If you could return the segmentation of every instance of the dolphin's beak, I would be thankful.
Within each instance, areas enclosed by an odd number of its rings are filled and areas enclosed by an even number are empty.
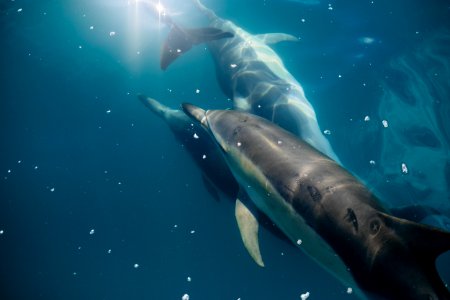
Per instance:
[[[206,111],[198,107],[188,103],[183,103],[182,106],[183,111],[185,112],[187,116],[188,116],[195,121],[201,123],[204,127],[208,128],[207,120],[206,115]]]

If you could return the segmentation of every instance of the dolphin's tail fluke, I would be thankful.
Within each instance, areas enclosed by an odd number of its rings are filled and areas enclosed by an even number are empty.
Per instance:
[[[167,38],[164,43],[162,50],[160,61],[160,65],[161,69],[166,70],[168,66],[180,56],[189,50],[195,45],[220,39],[234,37],[233,33],[223,31],[219,29],[210,27],[194,29],[189,29],[181,28],[170,20],[171,29]]]
[[[200,1],[201,0],[193,0],[194,3],[197,7],[210,21],[218,18],[216,14],[210,9],[203,5]]]

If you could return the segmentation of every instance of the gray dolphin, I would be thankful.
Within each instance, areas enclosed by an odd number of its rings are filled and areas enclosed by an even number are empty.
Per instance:
[[[219,146],[230,168],[241,187],[241,195],[236,202],[236,214],[246,248],[252,255],[260,259],[257,232],[257,222],[245,207],[246,195],[262,211],[301,249],[348,286],[354,286],[355,281],[369,297],[376,299],[424,299],[443,300],[450,299],[450,294],[440,278],[435,266],[437,256],[450,249],[450,233],[424,225],[391,216],[367,188],[341,166],[302,140],[265,119],[246,113],[229,110],[218,110],[206,111],[189,104],[182,104],[185,113],[205,127]]]
[[[211,10],[207,8],[197,0],[193,0],[203,14],[209,18],[208,28],[190,29],[184,29],[170,20],[171,28],[161,55],[160,65],[164,70],[177,58],[188,50],[194,45],[204,41],[207,45],[215,61],[217,79],[224,93],[233,100],[234,109],[252,113],[270,120],[305,140],[325,154],[338,161],[337,157],[327,140],[320,130],[314,109],[306,98],[302,87],[286,69],[281,59],[269,45],[283,41],[298,41],[297,37],[282,33],[274,33],[253,35],[228,20],[221,19]],[[167,46],[172,44],[177,46]]]

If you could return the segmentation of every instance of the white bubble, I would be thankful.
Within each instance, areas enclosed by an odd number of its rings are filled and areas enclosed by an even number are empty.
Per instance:
[[[8,168],[7,173],[11,173],[11,170],[9,169]]]
[[[279,140],[277,143],[279,144],[277,145],[281,145],[282,143],[283,142]]]
[[[181,49],[177,49],[176,51],[177,53],[181,53],[183,51]]]
[[[17,163],[19,164],[23,161],[20,160],[18,160]]]
[[[55,188],[53,187],[49,190],[52,192],[56,191],[55,190]]]
[[[110,37],[111,35],[111,37],[116,35],[116,32],[115,31],[111,31],[109,34]]]
[[[206,159],[206,155],[204,155],[203,154],[202,159]]]
[[[89,233],[91,235],[93,235],[95,232],[94,228],[93,230],[92,228]]]
[[[365,116],[364,121],[368,122],[369,120],[370,122],[370,117],[369,116]]]
[[[24,9],[20,8],[16,11],[18,12],[22,12],[23,10]]]
[[[358,40],[362,43],[367,44],[373,44],[375,41],[376,40],[372,37],[362,37]]]
[[[184,294],[181,299],[184,300],[189,300],[190,298],[188,294]]]
[[[326,135],[331,135],[331,131],[328,129],[327,129],[322,132]]]
[[[300,239],[298,239],[296,243],[298,244],[296,245],[301,245],[302,244],[302,240]]]
[[[236,68],[237,66],[237,64],[233,64],[235,63],[231,64],[230,65],[231,68]]]
[[[109,109],[105,111],[107,112],[105,113],[110,114],[111,112],[111,110]]]
[[[300,300],[305,300],[309,298],[310,294],[310,292],[305,292],[307,293],[301,294],[300,298],[302,299]]]
[[[107,252],[109,254],[111,254],[112,250],[110,249],[108,249]]]
[[[193,234],[195,233],[195,230],[191,230],[190,233]]]
[[[371,165],[375,165],[376,163],[374,160],[370,160],[369,162]]]
[[[192,281],[191,277],[188,276],[187,279],[188,282],[191,282]]]
[[[401,166],[401,170],[403,174],[408,174],[408,168],[406,164],[404,163],[402,163]]]
[[[139,264],[135,263],[134,266],[135,269],[139,268]]]
[[[237,146],[240,147],[242,145],[241,142],[237,142]]]
[[[383,127],[386,128],[389,126],[388,123],[388,121],[386,120],[382,120]]]
[[[193,136],[195,139],[198,139],[199,137],[195,132]]]
[[[91,30],[95,29],[93,28],[95,27],[91,25],[89,28]]]
[[[198,94],[200,93],[200,90],[198,89],[197,88],[195,92]]]
[[[353,290],[351,287],[348,287],[347,290],[347,294],[352,294]]]
[[[3,235],[4,234],[4,230],[0,230],[0,235]]]

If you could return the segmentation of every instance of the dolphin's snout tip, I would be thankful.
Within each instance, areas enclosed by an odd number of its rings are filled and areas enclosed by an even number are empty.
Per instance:
[[[189,103],[183,103],[182,106],[182,108],[186,115],[187,115],[192,119],[196,121],[202,123],[200,124],[204,125],[206,117],[206,115],[205,110],[201,109],[201,108],[196,106]]]
[[[139,100],[144,101],[145,101],[147,97],[144,95],[140,93],[138,93],[137,96]]]

